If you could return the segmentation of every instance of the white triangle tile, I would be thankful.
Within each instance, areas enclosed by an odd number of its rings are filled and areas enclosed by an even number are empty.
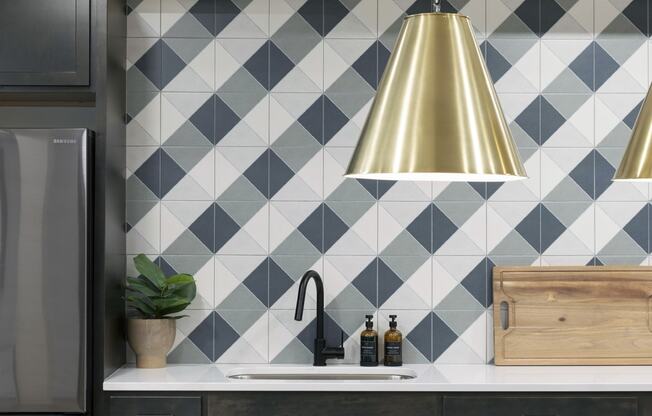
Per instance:
[[[186,13],[187,9],[181,4],[175,0],[160,0],[161,8],[160,22],[161,28],[161,33],[165,33],[173,27],[181,18]]]
[[[190,66],[187,66],[178,74],[164,87],[164,91],[178,91],[199,92],[212,91],[213,87],[209,84]]]
[[[255,15],[250,16],[245,13],[239,13],[218,35],[219,38],[264,38],[267,36],[266,19],[264,23],[262,19]],[[260,3],[260,0],[255,0],[251,3]]]
[[[476,320],[476,321],[469,326],[460,337],[466,345],[470,347],[478,357],[482,358],[486,357],[486,333],[487,313],[483,312]]]
[[[271,35],[275,34],[288,20],[289,18],[293,16],[296,11],[289,3],[283,0],[270,0],[270,8],[269,29]]]
[[[199,184],[195,178],[190,175],[186,175],[162,198],[167,201],[183,201],[206,200],[213,200],[212,196]]]
[[[266,357],[262,357],[245,338],[240,337],[217,359],[216,363],[220,364],[233,363],[231,364],[254,363],[266,363],[267,361]]]
[[[484,356],[482,357],[478,356],[474,350],[465,343],[463,339],[458,338],[449,348],[436,359],[436,364],[480,364],[484,363]]]

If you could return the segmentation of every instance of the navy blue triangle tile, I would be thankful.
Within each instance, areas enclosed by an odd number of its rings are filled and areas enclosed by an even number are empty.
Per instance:
[[[298,229],[312,244],[315,248],[321,252],[323,251],[323,216],[324,204],[320,204],[299,226]]]
[[[151,191],[159,198],[161,198],[161,188],[160,184],[161,176],[161,149],[159,148],[143,163],[139,167],[134,173],[139,180]]]
[[[257,160],[252,163],[243,174],[261,193],[267,197],[269,196],[269,155],[270,153],[268,149],[260,155]]]
[[[456,13],[460,11],[448,0],[442,0],[441,3],[441,12],[446,13]]]
[[[537,144],[540,143],[541,107],[541,97],[537,96],[516,118],[515,121]]]
[[[345,114],[342,113],[339,109],[328,97],[324,96],[324,109],[323,107],[324,115],[324,144],[328,143],[340,130],[349,121]]]
[[[427,360],[432,361],[432,338],[433,340],[432,331],[432,312],[430,312],[408,333],[406,337],[410,342]]]
[[[269,69],[270,63],[270,46],[271,42],[267,41],[245,62],[244,67],[264,88],[269,89],[269,81],[270,73]]]
[[[635,123],[642,106],[642,101],[641,101],[631,110],[623,120],[623,121],[629,128],[633,130]]]
[[[381,182],[385,182],[387,185],[387,181],[379,181],[367,179],[356,179],[361,186],[373,197],[376,198],[380,198],[376,195],[378,195],[378,189],[379,185]],[[388,188],[384,191],[386,192],[389,188]]]
[[[268,307],[270,306],[269,299],[270,282],[268,278],[268,260],[267,258],[259,264],[245,279],[243,283],[260,301],[264,305]]]
[[[327,252],[348,230],[349,228],[331,209],[328,205],[324,205],[324,209],[323,242],[323,252]]]
[[[491,198],[496,191],[505,183],[501,182],[489,182],[491,183],[486,183],[486,195],[485,199],[487,199]]]
[[[125,113],[125,124],[129,124],[132,120],[133,119],[132,116],[127,113]]]
[[[595,160],[595,199],[597,199],[611,186],[613,177],[616,171],[616,169],[597,151],[593,151]]]
[[[161,87],[158,88],[163,88],[179,74],[187,65],[165,42],[162,42],[161,51]]]
[[[323,143],[323,96],[320,96],[298,119],[298,121],[319,143]]]
[[[377,65],[377,72],[378,76],[377,78],[378,82],[377,83],[381,80],[385,70],[391,54],[389,50],[381,42],[376,43],[378,47],[377,54],[378,52]]]
[[[540,118],[540,139],[542,145],[567,121],[544,97],[541,97]]]
[[[403,282],[385,262],[381,258],[378,261],[378,305],[381,306],[402,286]]]
[[[156,263],[161,269],[165,276],[170,276],[178,273],[164,258],[160,257],[153,262]]]
[[[352,282],[352,285],[359,290],[371,304],[377,307],[378,305],[377,301],[378,279],[378,259],[374,258],[363,270],[363,271],[358,274]]]
[[[327,345],[339,345],[341,333],[344,332],[344,338],[347,339],[348,335],[330,316],[327,311],[324,315],[324,335]],[[314,352],[314,341],[316,337],[316,319],[314,319],[296,336],[304,345],[307,348],[312,352]]]
[[[432,208],[434,205],[430,204],[408,225],[407,230],[428,252],[433,253],[432,248]]]
[[[597,43],[595,43],[595,90],[598,90],[619,68],[619,64]]]
[[[165,151],[161,151],[161,195],[165,196],[172,188],[178,184],[181,179],[187,174]]]
[[[380,180],[382,181],[377,181],[377,199],[380,199],[395,185],[396,181],[386,180]]]
[[[187,336],[198,348],[202,353],[212,361],[215,361],[214,348],[214,321],[216,314],[212,312]]]
[[[487,194],[489,185],[494,185],[495,189],[492,190],[492,195],[502,184],[503,183],[488,182],[490,183],[478,182],[468,182],[468,185],[476,191],[483,199],[487,199],[489,197]]]
[[[646,253],[649,253],[648,228],[649,230],[649,204],[646,204],[626,225],[623,229]]]
[[[603,266],[604,265],[601,260],[600,260],[596,257],[594,257],[587,265]]]
[[[189,119],[192,124],[212,143],[215,143],[215,96],[211,96]]]
[[[187,11],[193,16],[214,36],[217,34],[216,15],[216,2],[222,2],[222,0],[199,0]]]
[[[472,294],[477,301],[485,307],[488,307],[491,302],[487,295],[487,287],[491,284],[491,280],[488,278],[487,267],[487,263],[486,259],[482,259],[461,282],[462,286],[467,289],[468,292]]]
[[[324,33],[324,11],[323,13],[324,5],[324,0],[308,0],[299,8],[298,13],[304,20],[310,24],[310,25],[318,34],[323,35]]]
[[[372,44],[353,64],[352,66],[365,80],[369,85],[376,89],[377,85],[377,73],[378,41]]]
[[[431,314],[433,332],[432,333],[433,337],[432,348],[432,360],[435,361],[457,340],[457,336],[445,322],[434,313]]]
[[[436,252],[457,230],[457,228],[453,222],[435,205],[433,205],[433,242],[432,253]]]
[[[493,81],[496,82],[506,73],[507,73],[512,66],[498,51],[498,50],[493,47],[489,41],[486,45],[485,59],[488,69]]]
[[[232,22],[237,16],[240,12],[240,9],[230,0],[218,0],[216,6],[215,34],[218,34]]]
[[[586,86],[592,90],[595,90],[594,79],[594,41],[588,46],[570,63],[569,67],[580,79]]]
[[[294,64],[273,42],[269,42],[269,81],[268,88],[272,89],[294,68]]]
[[[162,89],[163,85],[162,78],[162,71],[161,67],[162,63],[162,50],[163,42],[159,40],[146,51],[134,64],[158,89]]]
[[[323,32],[325,36],[326,35],[345,18],[349,11],[339,0],[324,0],[324,28]]]
[[[595,170],[595,152],[592,151],[568,174],[586,193],[590,198],[594,198],[595,192],[595,178],[594,174]]]
[[[194,233],[201,242],[212,252],[214,252],[215,242],[215,204],[210,204],[212,205],[208,208],[190,225],[189,230]]]
[[[213,252],[218,252],[240,229],[239,225],[217,204],[215,204],[215,226],[214,230],[215,236],[215,243]]]
[[[492,283],[493,279],[493,270],[496,266],[488,257],[486,260],[487,280],[488,278],[487,289],[487,300],[488,306],[492,304],[493,302],[493,287]]]
[[[406,14],[409,15],[420,13],[428,13],[432,11],[432,0],[415,0],[413,4],[406,9]]]
[[[559,236],[561,236],[566,229],[564,225],[543,205],[541,207],[541,252],[545,252]]]
[[[214,316],[214,354],[211,360],[216,361],[239,339],[238,333],[229,325],[227,321],[222,318],[219,313],[213,312]]]
[[[522,22],[534,33],[538,35],[540,33],[541,21],[542,16],[540,10],[540,6],[538,1],[527,0],[522,2],[520,6],[515,10],[514,9],[514,14],[519,17]]]
[[[127,222],[126,221],[124,225],[125,227],[125,232],[128,233],[133,228],[132,225],[131,225]]]
[[[269,260],[269,306],[273,305],[291,288],[295,281],[280,267],[273,260]]]
[[[554,0],[540,0],[540,22],[539,35],[542,36],[546,33],[565,15],[566,11]]]
[[[540,209],[541,211],[540,205],[538,205],[516,226],[515,230],[538,252],[541,252],[540,220],[541,218]]]
[[[238,116],[219,96],[215,96],[215,127],[214,144],[218,143],[240,122],[240,118]]]
[[[269,151],[269,198],[273,197],[278,191],[290,181],[295,174],[279,156],[273,151]]]
[[[645,0],[632,0],[628,5],[622,12],[623,15],[627,17],[642,34],[648,34],[648,18],[647,20],[648,12],[648,2]]]

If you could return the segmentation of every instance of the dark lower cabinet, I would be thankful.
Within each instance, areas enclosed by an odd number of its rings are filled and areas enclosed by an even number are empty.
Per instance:
[[[353,392],[238,392],[227,393],[208,393],[207,408],[207,416],[317,416],[364,416],[389,415],[412,416],[439,416],[440,399],[438,395],[430,393],[407,393]]]
[[[167,396],[163,394],[158,395],[128,396],[111,396],[109,402],[110,409],[109,416],[202,416],[202,400],[201,395],[193,396]]]
[[[541,396],[535,397],[511,396],[443,396],[443,416],[578,416],[582,415],[593,416],[639,416],[638,399],[634,397],[615,397],[604,396],[596,397],[555,395],[557,396]]]

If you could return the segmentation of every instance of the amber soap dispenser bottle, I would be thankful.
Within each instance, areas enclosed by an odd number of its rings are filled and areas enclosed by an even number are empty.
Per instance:
[[[384,333],[384,366],[402,366],[402,333],[397,328],[396,315],[389,315],[391,320],[389,324],[391,328]]]
[[[378,366],[378,334],[373,328],[373,323],[372,321],[373,315],[366,315],[366,321],[365,323],[366,329],[361,332],[361,345],[360,366]]]

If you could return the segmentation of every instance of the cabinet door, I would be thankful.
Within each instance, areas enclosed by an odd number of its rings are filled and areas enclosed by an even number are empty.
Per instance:
[[[111,396],[110,401],[110,416],[201,416],[201,397],[161,396]]]
[[[498,397],[467,397],[454,397],[446,396],[443,401],[443,416],[576,416],[580,415],[601,416],[638,416],[638,400],[633,397],[583,397],[561,396],[539,397],[508,397],[504,396]]]
[[[90,0],[0,0],[0,85],[9,86],[81,86],[89,84],[90,50]]]

